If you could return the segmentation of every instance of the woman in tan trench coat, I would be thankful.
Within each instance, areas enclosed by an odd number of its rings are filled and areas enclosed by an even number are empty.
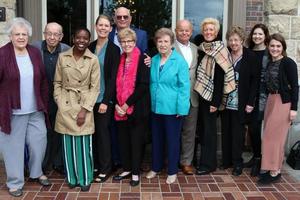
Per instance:
[[[58,110],[56,118],[55,130],[63,135],[64,162],[68,183],[70,188],[76,187],[78,184],[81,188],[81,191],[88,191],[93,178],[92,134],[94,133],[94,128],[93,107],[98,96],[100,83],[100,69],[97,57],[87,49],[90,39],[90,32],[85,28],[76,29],[73,40],[74,46],[69,50],[60,54],[56,68],[54,83],[54,98],[58,106]]]

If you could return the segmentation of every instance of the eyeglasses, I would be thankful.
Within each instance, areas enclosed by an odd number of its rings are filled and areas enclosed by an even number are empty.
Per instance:
[[[129,18],[129,16],[127,15],[121,16],[123,15],[119,15],[115,17],[118,19],[116,20],[123,20],[121,19],[128,20]]]
[[[57,38],[61,36],[63,34],[59,33],[45,32],[44,33],[45,35],[49,37],[53,36],[53,37]]]
[[[136,41],[134,40],[129,40],[125,41],[121,41],[119,42],[123,45],[129,44],[132,44]]]

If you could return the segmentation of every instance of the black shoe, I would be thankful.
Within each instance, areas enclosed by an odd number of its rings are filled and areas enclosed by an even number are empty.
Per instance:
[[[82,192],[86,192],[89,191],[90,187],[90,183],[89,185],[81,186],[81,190]]]
[[[234,167],[232,173],[232,175],[237,176],[241,175],[243,170],[243,167],[239,166],[238,167]]]
[[[258,180],[258,183],[261,184],[270,184],[276,182],[281,178],[281,174],[279,173],[280,174],[276,174],[278,175],[274,177],[273,175],[272,177],[270,173],[266,173],[268,174],[264,176]]]
[[[222,165],[220,166],[219,167],[220,170],[225,170],[232,167],[232,165]]]
[[[107,174],[103,177],[99,176],[99,175],[95,177],[94,182],[99,183],[103,183],[109,178],[109,174]]]
[[[216,170],[206,170],[198,169],[200,170],[196,170],[196,175],[205,175],[209,174],[214,171]]]
[[[65,175],[64,167],[62,166],[53,166],[53,170],[60,174],[61,175]]]
[[[137,186],[138,184],[139,186],[140,181],[138,180],[131,180],[129,184],[133,187]]]
[[[265,171],[267,172],[262,173],[258,172],[260,173],[258,175],[259,179],[264,178],[264,177],[269,175],[270,171]]]
[[[254,163],[251,169],[250,175],[253,177],[257,176],[259,174],[261,165],[261,158],[254,158]]]
[[[118,181],[125,179],[129,179],[127,178],[131,177],[131,173],[128,174],[124,176],[117,175],[113,176],[113,180]]]
[[[72,189],[78,186],[79,185],[74,184],[76,185],[74,185],[70,183],[68,183],[69,190],[70,189]]]
[[[251,168],[254,164],[255,157],[253,156],[249,161],[243,164],[244,168]]]

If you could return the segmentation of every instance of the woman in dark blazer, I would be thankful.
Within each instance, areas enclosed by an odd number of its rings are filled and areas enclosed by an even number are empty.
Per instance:
[[[245,133],[245,123],[251,121],[251,113],[254,107],[256,94],[257,94],[259,79],[259,65],[255,53],[248,49],[243,47],[243,45],[245,38],[245,33],[243,29],[237,26],[234,26],[228,30],[226,37],[231,54],[231,58],[235,73],[236,89],[228,95],[224,111],[221,112],[222,132],[222,154],[223,168],[229,168],[233,163],[233,167],[232,175],[238,176],[242,173],[243,165],[242,152]]]
[[[124,28],[118,34],[118,38],[122,48],[123,53],[121,54],[120,63],[118,69],[116,81],[116,101],[114,118],[117,122],[118,134],[121,158],[123,170],[121,173],[113,177],[113,180],[121,180],[127,178],[131,175],[130,186],[137,186],[140,181],[139,174],[140,176],[140,167],[142,156],[145,134],[148,129],[148,125],[150,109],[150,102],[149,83],[150,69],[144,62],[145,57],[136,45],[136,39],[137,41],[136,33],[131,28]]]
[[[99,59],[101,73],[100,82],[100,93],[94,107],[95,134],[93,138],[94,162],[95,171],[97,171],[98,175],[95,179],[96,182],[105,182],[108,178],[111,171],[111,140],[109,128],[113,111],[116,83],[116,78],[117,70],[120,58],[120,52],[119,47],[109,40],[108,36],[112,29],[111,22],[110,18],[105,15],[100,15],[96,20],[95,27],[98,37],[95,41],[90,44],[89,49],[98,56],[98,61]]]
[[[252,50],[257,55],[259,63],[260,69],[260,77],[259,88],[257,92],[256,100],[253,112],[253,119],[248,125],[248,132],[250,136],[253,155],[251,159],[248,162],[244,163],[244,167],[251,168],[250,176],[256,176],[260,173],[261,159],[261,133],[265,104],[267,99],[266,86],[264,78],[266,72],[266,68],[269,61],[267,46],[269,41],[269,36],[270,38],[268,27],[264,24],[259,23],[253,26],[251,30],[247,40],[248,48]]]

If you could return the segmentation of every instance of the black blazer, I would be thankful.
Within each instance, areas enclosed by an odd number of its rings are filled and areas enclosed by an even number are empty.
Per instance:
[[[255,106],[256,97],[259,89],[260,75],[260,68],[259,61],[256,55],[253,51],[249,49],[244,47],[243,49],[243,53],[240,65],[239,71],[238,90],[238,108],[240,119],[242,123],[248,122],[253,118],[252,113],[249,114],[245,112],[246,105]]]
[[[149,87],[150,77],[150,69],[149,67],[145,65],[144,60],[146,57],[145,55],[141,54],[139,58],[138,70],[137,71],[135,89],[132,95],[127,99],[126,104],[129,106],[134,105],[134,110],[132,114],[130,115],[128,119],[130,120],[134,119],[135,120],[142,120],[145,118],[143,117],[148,117],[150,113],[150,91]]]
[[[210,105],[218,108],[220,106],[223,95],[224,79],[224,74],[225,74],[223,69],[216,63],[215,62],[214,80],[214,87],[212,100],[210,103]],[[205,55],[206,54],[202,51],[198,51],[199,56],[198,57],[198,66]],[[197,69],[196,72],[197,74]],[[203,97],[202,99],[204,100]]]
[[[114,102],[115,101],[116,85],[116,80],[117,70],[119,65],[120,59],[120,51],[119,47],[109,40],[108,41],[108,42],[104,60],[104,72],[105,86],[105,90],[103,99],[101,103],[103,103],[107,105]],[[94,40],[89,46],[89,50],[94,53],[96,48],[97,40]]]
[[[279,68],[279,91],[282,101],[282,103],[286,103],[291,102],[291,110],[297,111],[298,96],[299,90],[298,80],[297,65],[292,59],[288,57],[284,57],[281,62]]]

